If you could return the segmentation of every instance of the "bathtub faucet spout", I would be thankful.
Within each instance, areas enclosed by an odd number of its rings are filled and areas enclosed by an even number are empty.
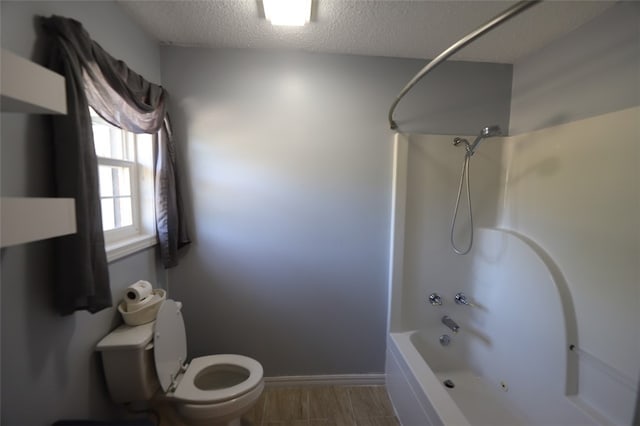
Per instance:
[[[459,330],[459,325],[449,317],[447,315],[443,316],[441,322],[448,327],[456,334]]]

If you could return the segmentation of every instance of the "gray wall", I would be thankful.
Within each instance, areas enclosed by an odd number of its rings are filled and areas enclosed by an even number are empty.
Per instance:
[[[1,294],[2,400],[1,423],[5,425],[47,425],[60,418],[111,417],[117,412],[107,397],[99,362],[93,351],[95,343],[119,321],[117,314],[112,308],[93,315],[84,312],[65,317],[58,316],[51,308],[53,245],[49,240],[1,249]],[[57,14],[79,19],[94,38],[115,56],[124,59],[133,68],[155,82],[160,80],[159,50],[156,44],[136,27],[113,2],[13,2],[1,1],[1,46],[41,63],[45,54],[36,38],[35,15]],[[52,196],[51,142],[47,117],[21,114],[1,113],[1,187],[3,196]],[[114,302],[121,298],[125,287],[138,279],[163,280],[166,275],[158,270],[155,250],[147,250],[110,264],[111,280]]]
[[[640,24],[640,2],[620,2],[598,17],[544,48],[519,60],[514,64],[511,112],[510,134],[517,134],[640,105]]]
[[[391,192],[392,135],[385,119],[390,102],[425,61],[336,55],[165,47],[161,49],[163,83],[172,95],[172,111],[176,130],[193,227],[194,243],[179,266],[170,272],[171,294],[183,302],[190,356],[229,352],[250,355],[263,363],[267,376],[360,373],[383,373],[384,366],[387,305],[387,279]],[[474,134],[485,125],[495,123],[507,128],[511,81],[511,65],[450,62],[422,82],[400,107],[397,118],[403,130],[453,134]]]

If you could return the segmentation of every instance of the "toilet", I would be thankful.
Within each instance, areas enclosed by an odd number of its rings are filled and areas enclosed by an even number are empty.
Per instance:
[[[103,338],[96,346],[96,351],[101,352],[106,380],[110,396],[115,402],[123,404],[146,401],[171,406],[186,425],[239,426],[241,416],[250,410],[257,401],[264,389],[263,368],[256,360],[240,355],[215,355],[199,357],[187,362],[187,351],[185,327],[181,312],[181,303],[167,298],[159,308],[155,321],[137,326],[122,325]]]

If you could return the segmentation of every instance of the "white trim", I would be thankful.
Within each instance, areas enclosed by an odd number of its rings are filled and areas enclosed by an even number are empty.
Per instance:
[[[105,240],[105,244],[108,246],[112,245],[116,245],[121,242],[125,243],[128,239],[137,237],[143,235],[137,227],[133,224],[122,227],[114,228],[109,230],[103,231]]]
[[[98,171],[101,166],[122,168],[129,170],[129,195],[115,195],[117,186],[111,183],[112,195],[106,196],[100,195],[101,202],[106,199],[110,199],[115,201],[119,198],[129,198],[131,202],[132,225],[118,226],[117,221],[112,229],[104,230],[105,239],[107,243],[122,241],[126,241],[129,236],[140,234],[140,224],[141,220],[140,216],[141,204],[139,197],[140,186],[139,171],[140,166],[136,157],[137,152],[136,139],[134,134],[125,130],[113,126],[101,119],[96,118],[93,123],[107,125],[110,132],[110,136],[112,143],[117,137],[122,143],[127,159],[121,159],[108,157],[104,157],[97,155]],[[131,153],[132,158],[128,158]]]
[[[341,375],[320,375],[298,376],[285,376],[265,377],[264,380],[267,387],[313,386],[343,386],[384,385],[386,381],[386,374],[345,374]]]
[[[136,167],[137,163],[135,160],[125,160],[103,157],[97,155],[99,165],[111,166],[112,167],[132,168]]]
[[[392,202],[391,207],[391,227],[389,251],[388,284],[387,288],[388,294],[387,317],[387,332],[393,331],[402,322],[400,316],[403,295],[401,290],[403,281],[404,263],[405,231],[408,165],[409,147],[409,136],[397,132],[394,137],[393,150]]]
[[[153,246],[158,243],[155,235],[137,235],[134,237],[123,240],[120,240],[116,243],[106,245],[107,262],[110,263],[116,260]]]
[[[131,204],[132,224],[103,231],[105,240],[107,260],[110,263],[121,258],[150,247],[157,243],[154,206],[155,206],[153,168],[153,134],[135,134],[112,125],[100,117],[94,110],[90,108],[93,125],[107,126],[109,133],[109,137],[112,148],[114,143],[122,144],[124,159],[97,156],[98,166],[119,167],[129,169],[130,195],[120,197],[115,195],[115,188],[111,197],[100,197],[101,200],[106,199],[131,198]]]

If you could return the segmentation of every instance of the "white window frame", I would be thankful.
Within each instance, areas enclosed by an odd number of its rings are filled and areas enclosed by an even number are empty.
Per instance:
[[[131,188],[132,216],[133,224],[128,226],[104,231],[105,247],[108,262],[111,262],[157,244],[157,235],[155,227],[155,198],[153,186],[153,135],[138,135],[116,127],[107,122],[92,111],[91,116],[92,124],[108,125],[113,138],[113,132],[120,133],[121,137],[126,138],[126,142],[133,145],[133,160],[124,160],[102,157],[96,154],[98,165],[125,167],[129,169]]]

